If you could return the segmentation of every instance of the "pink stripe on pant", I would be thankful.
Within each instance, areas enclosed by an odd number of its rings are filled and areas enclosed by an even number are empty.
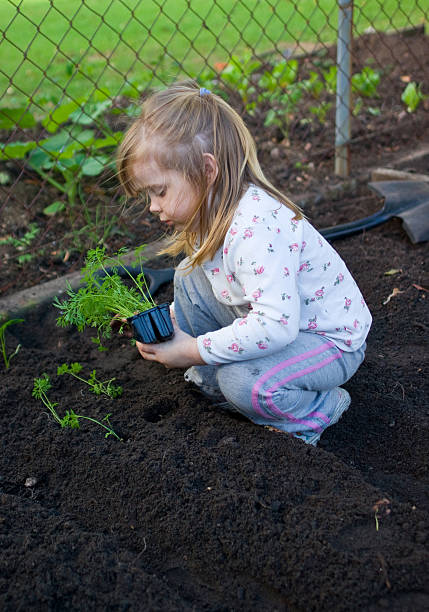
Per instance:
[[[286,418],[290,421],[308,426],[310,428],[320,432],[321,427],[310,419],[319,418],[329,424],[329,419],[323,413],[316,411],[310,414],[304,419],[298,419],[287,413],[280,411],[273,402],[272,395],[280,386],[290,381],[317,370],[327,365],[333,361],[341,357],[341,351],[317,363],[291,374],[273,385],[272,387],[267,390],[267,404],[271,410],[277,417],[266,413],[259,404],[258,396],[260,389],[264,383],[277,373],[291,365],[303,361],[326,351],[335,346],[333,342],[328,341],[316,349],[295,356],[277,365],[264,374],[254,385],[252,391],[252,405],[255,411],[264,418],[276,419],[279,415],[282,419]]]

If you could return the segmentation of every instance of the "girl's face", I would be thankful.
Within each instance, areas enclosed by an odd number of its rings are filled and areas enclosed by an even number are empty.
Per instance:
[[[133,164],[132,171],[136,183],[141,190],[145,190],[150,198],[150,211],[159,216],[161,222],[180,230],[186,226],[194,213],[198,204],[198,197],[195,189],[179,172],[172,170],[164,170],[153,160],[146,162],[138,161]]]

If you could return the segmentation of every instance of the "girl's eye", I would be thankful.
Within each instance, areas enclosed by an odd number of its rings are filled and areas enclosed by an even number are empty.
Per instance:
[[[149,192],[152,197],[164,197],[166,194],[167,188],[168,187],[164,186],[157,189],[149,189]]]

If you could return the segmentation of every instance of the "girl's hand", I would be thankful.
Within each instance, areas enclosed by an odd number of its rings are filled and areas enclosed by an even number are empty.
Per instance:
[[[146,344],[138,342],[136,344],[140,354],[145,359],[151,361],[156,361],[168,368],[185,368],[194,365],[206,365],[199,352],[196,338],[182,331],[178,326],[173,315],[172,319],[174,330],[174,335],[171,340],[157,344]]]

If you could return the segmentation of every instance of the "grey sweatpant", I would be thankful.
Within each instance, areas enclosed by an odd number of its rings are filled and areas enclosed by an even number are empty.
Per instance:
[[[356,371],[364,359],[366,344],[354,352],[342,351],[331,341],[317,334],[306,331],[299,333],[295,340],[276,353],[264,357],[218,365],[193,366],[185,373],[185,378],[193,382],[207,395],[217,401],[227,401],[232,407],[257,424],[268,425],[305,439],[320,433],[339,418],[338,407],[341,397],[338,387],[347,381]],[[174,310],[177,322],[181,329],[195,337],[231,324],[237,318],[249,312],[246,307],[224,305],[215,298],[210,284],[201,268],[197,267],[190,273],[182,270],[183,262],[175,272]]]

